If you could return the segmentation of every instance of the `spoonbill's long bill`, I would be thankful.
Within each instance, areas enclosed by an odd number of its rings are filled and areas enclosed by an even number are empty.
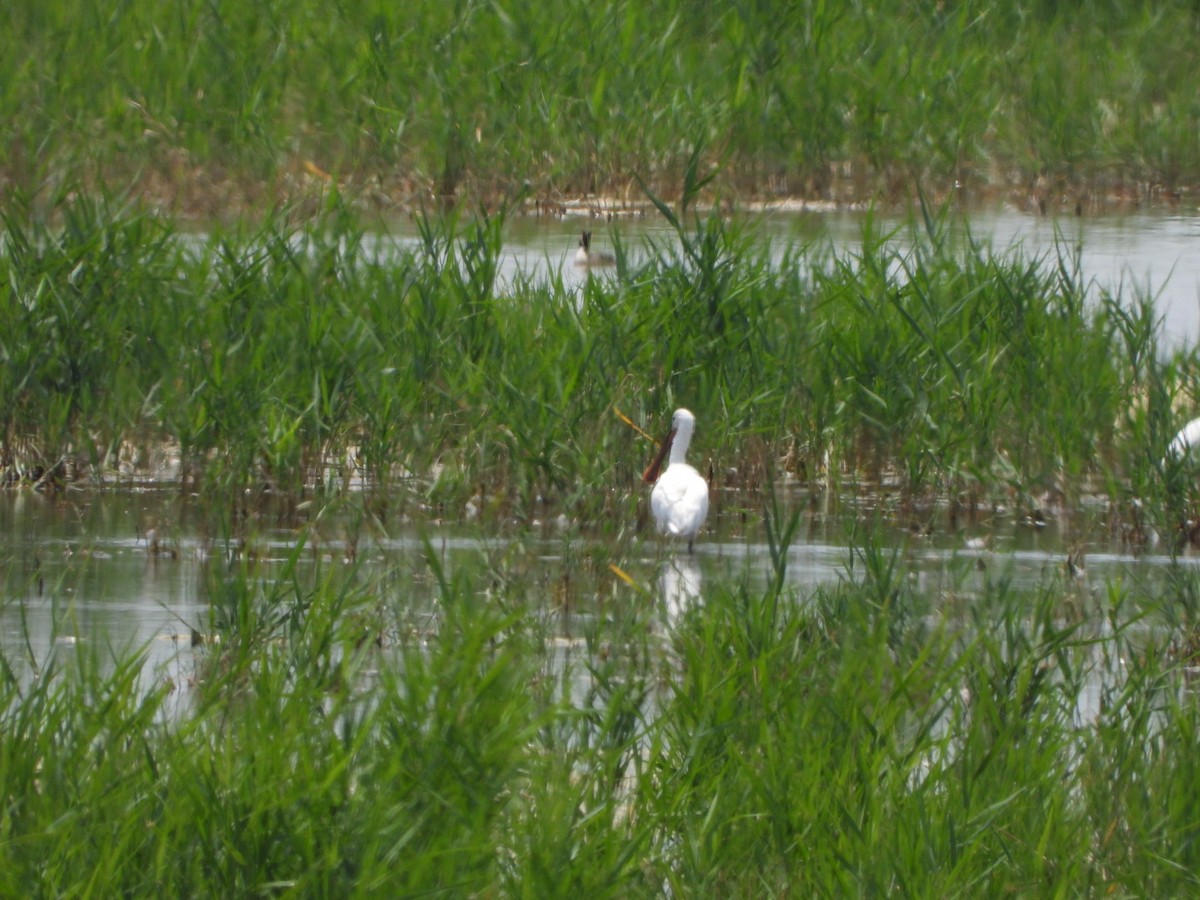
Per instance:
[[[687,539],[689,554],[693,549],[694,541],[705,520],[709,508],[708,486],[697,470],[684,461],[695,426],[695,417],[687,409],[679,409],[674,412],[671,429],[643,476],[644,482],[655,484],[651,496],[651,507],[660,533]],[[661,474],[662,465],[669,452],[669,464]]]

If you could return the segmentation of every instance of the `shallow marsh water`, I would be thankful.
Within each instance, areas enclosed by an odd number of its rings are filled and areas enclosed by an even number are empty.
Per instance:
[[[9,661],[27,660],[27,677],[52,662],[63,666],[82,650],[97,651],[98,661],[144,652],[144,688],[166,680],[180,688],[176,708],[187,709],[187,685],[197,666],[193,640],[208,639],[212,584],[248,559],[253,580],[279,577],[302,539],[301,579],[333,567],[349,572],[404,612],[396,616],[418,631],[437,614],[438,581],[429,575],[429,552],[446,574],[461,573],[482,586],[500,576],[521,584],[514,592],[545,625],[549,669],[572,672],[571,694],[583,698],[589,683],[586,657],[591,637],[631,610],[666,631],[689,610],[703,607],[706,592],[715,585],[747,585],[752,593],[764,589],[774,574],[771,548],[759,523],[714,522],[691,556],[647,533],[633,537],[605,563],[588,564],[596,538],[574,525],[531,529],[500,525],[420,525],[405,521],[374,529],[357,543],[354,561],[347,560],[344,523],[329,520],[312,529],[263,516],[243,544],[210,538],[195,500],[172,490],[71,491],[55,497],[26,489],[0,493],[0,527],[6,549],[0,563],[4,599],[0,607],[0,649]],[[786,553],[786,591],[801,604],[819,587],[862,578],[868,561],[855,547],[865,527],[881,539],[884,565],[894,565],[907,588],[919,597],[929,625],[971,629],[971,607],[989,579],[1003,579],[1018,590],[1062,592],[1064,624],[1081,626],[1080,638],[1102,637],[1109,631],[1110,585],[1125,585],[1141,596],[1152,595],[1179,569],[1200,567],[1200,559],[1154,547],[1135,553],[1108,534],[1100,517],[1079,517],[1038,526],[1003,516],[959,531],[942,524],[923,536],[858,508],[827,516],[797,495],[801,524]],[[1082,721],[1097,714],[1103,685],[1119,675],[1098,647],[1097,663],[1078,711]],[[148,543],[147,529],[158,524],[158,552]]]
[[[238,549],[208,536],[198,506],[169,484],[158,489],[72,490],[56,498],[26,489],[0,493],[3,599],[0,609],[0,646],[11,658],[28,657],[33,664],[85,644],[145,652],[147,668],[177,681],[186,679],[192,636],[209,628],[211,567],[234,565]],[[366,577],[391,569],[416,572],[431,546],[445,567],[481,571],[514,546],[530,582],[565,647],[580,639],[608,602],[642,602],[650,595],[667,621],[703,601],[707,584],[742,581],[764,586],[771,576],[771,554],[760,523],[752,517],[744,526],[712,521],[693,559],[669,551],[647,534],[635,540],[630,553],[611,560],[636,586],[627,585],[609,567],[579,568],[589,537],[573,525],[534,531],[503,527],[394,524],[361,539],[356,562]],[[1002,577],[1027,590],[1055,584],[1099,605],[1109,583],[1130,582],[1149,592],[1171,567],[1197,564],[1154,546],[1136,555],[1105,530],[1102,511],[1063,514],[1042,527],[1004,518],[961,531],[941,524],[925,537],[897,524],[883,527],[883,545],[892,548],[907,577],[942,618],[959,616],[984,577]],[[1200,258],[1189,251],[1200,233],[1200,216],[1190,213],[1047,218],[994,209],[971,216],[970,235],[1000,251],[1017,247],[1028,257],[1056,259],[1060,252],[1077,252],[1082,274],[1093,292],[1144,291],[1155,296],[1168,346],[1192,345],[1200,336]],[[615,234],[635,262],[645,239],[668,242],[674,235],[648,217],[607,221],[581,216],[512,219],[506,226],[500,282],[551,277],[577,287],[612,270],[589,270],[573,264],[579,231],[588,227],[598,248],[611,248]],[[787,555],[787,582],[801,598],[818,586],[857,576],[851,539],[857,520],[876,516],[869,499],[830,517],[813,510],[807,497],[795,497],[803,521]],[[862,241],[865,213],[764,213],[757,225],[772,248],[809,244],[836,254],[853,253]],[[272,578],[298,542],[300,531],[263,521],[255,535],[256,577]],[[310,536],[305,557],[309,564],[345,565],[344,536],[322,545]],[[433,578],[407,580],[401,602],[426,610],[437,596]],[[367,238],[379,254],[419,238],[403,223],[384,236]],[[875,220],[872,227],[902,248],[911,232],[903,220]],[[163,552],[153,553],[146,535],[156,525]],[[570,577],[569,597],[549,585]],[[1068,555],[1086,562],[1068,575]]]

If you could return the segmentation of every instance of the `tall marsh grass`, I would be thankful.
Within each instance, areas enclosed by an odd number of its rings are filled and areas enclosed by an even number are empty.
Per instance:
[[[910,895],[1109,893],[1167,896],[1196,890],[1197,706],[1186,656],[1170,652],[1195,633],[1195,575],[1180,569],[1167,590],[1082,591],[1063,575],[1021,591],[1002,572],[948,574],[946,597],[920,593],[901,559],[867,535],[840,583],[800,594],[780,580],[758,588],[736,573],[712,580],[676,618],[664,617],[654,598],[618,583],[600,605],[585,647],[556,639],[562,609],[520,566],[446,571],[431,552],[425,576],[438,587],[414,628],[409,579],[341,565],[312,571],[300,543],[278,577],[260,578],[252,564],[213,561],[208,578],[212,609],[187,682],[171,683],[143,671],[139,654],[112,654],[97,640],[54,651],[31,679],[25,658],[3,658],[0,681],[1,890],[6,894],[440,894],[625,896],[899,892]],[[175,691],[188,695],[186,715],[169,712]]]
[[[1200,24],[1194,5],[1178,1],[1151,5],[1023,0],[998,9],[983,3],[773,3],[714,8],[683,2],[465,2],[432,6],[342,5],[273,0],[192,4],[135,0],[116,9],[95,0],[57,0],[17,9],[0,42],[0,170],[7,182],[28,191],[51,190],[65,177],[114,188],[132,187],[176,209],[208,216],[267,209],[280,197],[312,194],[332,178],[351,194],[384,204],[421,205],[434,195],[500,198],[527,186],[546,199],[599,191],[622,196],[641,178],[661,193],[679,184],[691,145],[703,145],[724,169],[713,187],[726,194],[800,195],[842,199],[911,196],[915,184],[1014,187],[1037,202],[1084,201],[1094,193],[1167,194],[1196,183],[1200,160],[1190,55]]]
[[[688,221],[582,286],[498,278],[503,218],[422,222],[416,240],[395,248],[363,233],[336,203],[315,223],[284,220],[197,238],[158,218],[76,201],[52,222],[10,211],[0,261],[0,421],[6,478],[54,486],[168,479],[212,509],[219,533],[241,539],[250,513],[279,504],[302,528],[288,560],[268,573],[239,539],[203,564],[208,612],[169,678],[99,640],[0,657],[0,893],[656,895],[904,892],[915,895],[1088,892],[1171,895],[1194,891],[1197,715],[1191,680],[1197,641],[1195,576],[1181,567],[1159,583],[1088,586],[1066,571],[1020,590],[998,564],[954,566],[932,592],[869,529],[856,534],[842,581],[800,594],[785,577],[798,517],[772,501],[792,480],[837,497],[859,489],[908,520],[1010,504],[1031,520],[1094,494],[1108,499],[1115,527],[1187,533],[1196,498],[1187,469],[1162,451],[1197,397],[1194,351],[1162,352],[1150,299],[1089,296],[1069,248],[1044,259],[994,251],[929,214],[898,241],[868,225],[856,251],[838,258],[804,246],[773,252],[742,225],[715,217]],[[767,501],[772,578],[716,577],[682,609],[606,574],[614,564],[636,585],[653,583],[651,563],[629,560],[647,444],[614,414],[614,406],[648,430],[684,401],[702,421],[694,458],[714,482],[714,527],[739,518],[738,504]],[[488,531],[566,518],[569,552],[553,584],[515,549],[490,554],[479,568],[445,566],[430,547],[423,567],[368,568],[354,551],[360,537],[403,516],[426,520],[476,518]],[[346,504],[357,509],[333,565],[316,546]]]
[[[837,257],[798,245],[774,252],[747,227],[713,217],[679,225],[675,240],[657,239],[623,260],[617,275],[574,288],[557,279],[498,281],[503,217],[423,222],[417,240],[404,245],[365,235],[337,203],[315,223],[283,220],[201,238],[180,233],[164,220],[81,201],[65,205],[60,225],[10,211],[0,261],[0,448],[6,478],[55,483],[153,477],[216,497],[238,498],[233,511],[278,497],[291,504],[363,486],[383,513],[390,509],[455,520],[470,515],[495,523],[567,520],[629,522],[636,518],[637,474],[650,447],[614,414],[615,407],[652,432],[673,406],[687,404],[702,422],[696,458],[718,488],[758,488],[791,477],[813,487],[885,486],[908,515],[937,500],[967,512],[998,504],[1032,516],[1093,494],[1109,498],[1114,509],[1172,508],[1159,527],[1185,526],[1196,501],[1184,468],[1163,458],[1171,434],[1196,406],[1191,351],[1161,352],[1150,298],[1089,295],[1069,247],[1045,258],[991,250],[932,214],[897,241],[868,224],[859,249]]]

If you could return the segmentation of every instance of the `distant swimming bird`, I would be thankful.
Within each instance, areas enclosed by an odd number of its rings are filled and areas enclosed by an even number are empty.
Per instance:
[[[1196,418],[1186,424],[1175,436],[1168,448],[1168,456],[1178,459],[1195,456],[1200,457],[1200,418]]]
[[[582,231],[579,243],[579,248],[575,256],[575,265],[580,266],[595,267],[615,265],[616,259],[613,254],[603,251],[590,251],[591,231]]]
[[[643,475],[644,482],[655,484],[651,496],[651,507],[660,533],[687,539],[689,554],[693,551],[694,541],[706,518],[709,505],[708,486],[697,470],[684,461],[695,426],[695,417],[687,409],[677,409],[673,415],[672,426],[654,459]],[[669,452],[669,466],[659,475],[663,462]]]

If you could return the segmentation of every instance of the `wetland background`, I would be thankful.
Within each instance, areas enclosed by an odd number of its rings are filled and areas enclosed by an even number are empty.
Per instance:
[[[1163,227],[1187,251],[1200,153],[1189,62],[1199,17],[1188,4],[786,5],[456,3],[405,7],[136,3],[48,3],[16,10],[4,53],[0,300],[0,525],[6,534],[0,573],[0,892],[7,894],[321,894],[638,895],[1191,893],[1196,881],[1196,470],[1164,449],[1200,405],[1200,376],[1186,282],[1093,277],[1087,234],[1137,206],[1147,234]],[[694,461],[710,480],[714,508],[694,558],[650,536],[640,472],[656,433],[679,404],[698,414]],[[856,209],[852,234],[828,242],[805,221],[764,218],[759,203],[784,200],[819,210]],[[986,203],[1002,200],[1043,229],[1040,244],[992,244]],[[580,272],[563,259],[585,226],[617,254],[612,270]]]

